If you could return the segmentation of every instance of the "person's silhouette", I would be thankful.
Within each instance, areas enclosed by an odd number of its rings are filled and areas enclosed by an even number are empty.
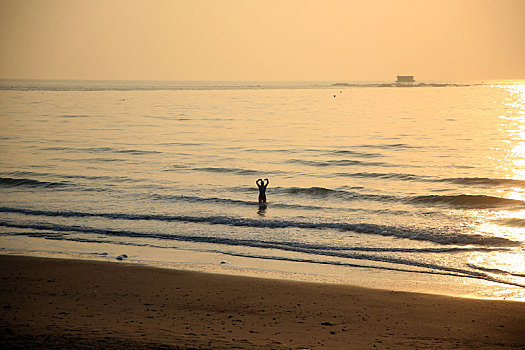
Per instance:
[[[258,202],[259,204],[264,203],[266,203],[266,189],[269,183],[269,180],[267,179],[258,179],[256,182],[257,185],[259,189],[259,193]]]

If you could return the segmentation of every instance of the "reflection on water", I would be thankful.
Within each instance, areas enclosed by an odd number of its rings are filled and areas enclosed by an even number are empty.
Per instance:
[[[507,173],[505,178],[525,180],[525,84],[521,85],[504,85],[497,87],[504,90],[508,93],[504,102],[506,107],[505,114],[501,117],[504,121],[501,127],[501,132],[505,135],[501,138],[509,145],[504,156],[500,160],[498,167]]]
[[[490,274],[494,276],[504,276],[507,281],[515,283],[519,285],[522,284],[525,277],[525,257],[522,250],[496,252],[489,256],[485,254],[472,253],[468,261],[468,265],[476,270]],[[511,298],[517,300],[525,300],[525,288],[520,288],[512,291],[512,293],[506,295],[507,298]],[[504,294],[500,289],[497,293]],[[496,288],[493,292],[496,293]]]
[[[502,178],[516,180],[525,180],[525,84],[518,85],[500,85],[495,87],[506,92],[506,97],[502,102],[505,106],[504,114],[499,117],[502,122],[500,127],[503,155],[498,157],[490,154],[487,157],[490,162],[494,162],[496,167],[501,173]],[[473,252],[469,259],[469,266],[496,276],[505,276],[508,280],[517,283],[523,283],[525,276],[525,247],[522,246],[512,250],[497,252],[489,255]],[[525,209],[491,211],[493,210],[473,211],[471,215],[478,218],[477,230],[483,234],[508,238],[513,240],[525,242]],[[525,201],[525,186],[516,186],[499,190],[501,197],[517,200]],[[514,297],[521,300],[525,299],[525,289],[515,291]],[[500,149],[493,149],[494,153],[500,153]]]
[[[509,144],[506,153],[499,161],[498,168],[505,172],[504,177],[508,179],[521,180],[525,180],[525,84],[520,85],[503,85],[497,87],[508,92],[507,98],[503,101],[506,107],[504,119],[507,122],[503,124],[501,129],[504,134],[502,139]],[[497,213],[501,220],[495,221],[502,224],[509,233],[517,238],[523,239],[522,235],[525,234],[525,225],[520,225],[525,217],[525,210],[518,210],[514,211]],[[517,200],[525,201],[525,186],[516,186],[511,188],[503,194],[504,197]],[[523,264],[521,268],[525,268]]]
[[[258,214],[260,216],[265,216],[266,214],[267,204],[263,203],[260,203],[258,207],[257,215]]]

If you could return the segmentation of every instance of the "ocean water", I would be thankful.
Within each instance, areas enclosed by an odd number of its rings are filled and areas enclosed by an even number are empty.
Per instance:
[[[158,82],[0,81],[0,253],[109,260],[215,272],[327,282],[480,297],[525,299],[525,82],[498,82],[397,88],[376,83],[353,83],[343,87],[324,82]],[[269,178],[267,206],[258,206],[256,179]],[[115,260],[124,253],[123,261]]]

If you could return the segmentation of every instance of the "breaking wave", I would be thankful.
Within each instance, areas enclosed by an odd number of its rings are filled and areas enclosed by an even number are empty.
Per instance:
[[[465,194],[453,195],[431,195],[404,197],[389,195],[368,194],[364,193],[342,190],[337,190],[320,187],[300,188],[283,188],[277,187],[272,190],[276,193],[284,193],[294,195],[299,195],[308,196],[316,198],[334,198],[346,200],[370,200],[375,201],[390,202],[394,201],[417,205],[436,206],[445,206],[458,209],[502,209],[525,208],[525,201],[484,195],[469,195]]]
[[[0,212],[24,214],[36,216],[73,218],[84,217],[96,217],[110,219],[135,221],[140,220],[151,220],[169,222],[183,222],[253,228],[284,229],[290,228],[349,231],[357,233],[392,237],[420,241],[426,241],[446,245],[457,245],[461,246],[474,245],[493,247],[512,247],[521,246],[520,242],[501,237],[462,233],[453,228],[412,228],[366,223],[326,222],[315,222],[274,219],[270,220],[220,216],[163,215],[145,214],[103,213],[93,213],[70,211],[49,211],[2,207],[0,207]]]
[[[66,187],[68,184],[61,182],[52,182],[40,181],[31,179],[23,178],[8,178],[0,177],[0,187],[17,187],[48,188]]]
[[[60,240],[69,240],[81,242],[90,242],[103,243],[103,238],[95,239],[87,237],[70,237],[67,233],[81,233],[133,238],[151,238],[163,240],[203,243],[277,250],[287,252],[301,253],[313,255],[313,258],[286,257],[274,255],[270,256],[258,254],[238,253],[227,251],[221,251],[222,254],[242,257],[275,260],[344,266],[359,267],[407,272],[412,273],[436,274],[481,279],[524,287],[524,285],[492,277],[474,266],[469,270],[462,268],[448,267],[433,263],[428,263],[407,258],[400,258],[371,254],[366,252],[386,252],[395,250],[384,250],[380,248],[342,247],[334,247],[282,241],[278,242],[220,237],[197,236],[174,234],[147,233],[121,230],[114,230],[56,224],[34,223],[18,223],[0,222],[0,226],[14,228],[48,231],[42,233],[14,233],[10,235],[25,235]],[[319,257],[331,257],[361,261],[368,261],[391,265],[373,265],[351,262],[347,260],[337,261],[320,260]],[[444,249],[427,249],[402,250],[409,252],[445,253]],[[451,248],[450,252],[475,251],[477,248]],[[117,242],[117,244],[145,246],[150,244],[125,242]],[[49,231],[54,231],[59,234],[54,234]],[[160,246],[155,246],[159,248],[167,248]],[[488,248],[480,248],[484,251]]]

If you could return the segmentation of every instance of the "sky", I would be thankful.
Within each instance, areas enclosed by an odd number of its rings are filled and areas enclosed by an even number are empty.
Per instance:
[[[525,0],[260,0],[18,0],[0,0],[0,79],[195,80],[246,80],[353,81],[368,80],[391,81],[398,75],[414,75],[418,81],[452,81],[506,79],[525,79]]]

